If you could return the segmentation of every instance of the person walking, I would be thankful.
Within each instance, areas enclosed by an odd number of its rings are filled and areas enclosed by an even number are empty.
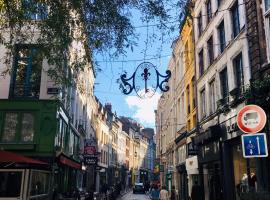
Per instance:
[[[166,186],[162,186],[162,188],[159,194],[159,200],[169,200],[169,194],[166,188]]]
[[[171,200],[176,200],[176,195],[175,186],[173,184],[171,192]]]
[[[159,200],[159,190],[157,185],[154,185],[151,191],[151,200]]]
[[[196,180],[195,183],[192,187],[191,196],[191,200],[202,200],[204,199],[204,195],[202,189],[202,188],[199,184],[198,186],[198,182]]]

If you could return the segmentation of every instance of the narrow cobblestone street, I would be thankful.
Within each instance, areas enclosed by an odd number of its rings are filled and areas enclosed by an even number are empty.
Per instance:
[[[150,200],[149,196],[145,194],[133,194],[133,192],[131,191],[121,197],[116,200]]]

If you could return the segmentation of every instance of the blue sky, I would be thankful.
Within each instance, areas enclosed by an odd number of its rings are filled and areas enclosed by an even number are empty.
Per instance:
[[[156,94],[150,99],[141,99],[137,97],[135,91],[128,95],[121,94],[117,80],[125,69],[129,78],[140,63],[144,62],[144,60],[153,63],[161,74],[165,74],[170,56],[172,52],[171,45],[178,33],[174,33],[170,35],[164,35],[162,40],[160,40],[161,34],[156,26],[140,27],[146,25],[141,22],[138,17],[134,17],[133,20],[134,26],[140,28],[136,28],[136,33],[139,34],[139,38],[136,42],[139,44],[132,50],[127,50],[126,56],[121,56],[116,60],[112,61],[108,61],[109,59],[108,55],[95,55],[95,59],[98,61],[99,67],[103,70],[97,73],[95,88],[94,92],[103,105],[108,102],[112,104],[113,111],[116,111],[117,115],[120,116],[132,117],[146,127],[154,127],[154,111],[156,108],[160,91],[158,90]],[[158,37],[152,40],[149,36],[155,33]],[[156,24],[155,22],[151,22],[150,25]],[[138,16],[137,13],[133,13],[134,16]],[[148,43],[146,42],[148,38]]]

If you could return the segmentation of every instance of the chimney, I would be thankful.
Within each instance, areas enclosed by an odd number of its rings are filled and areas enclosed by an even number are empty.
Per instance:
[[[106,103],[105,105],[105,109],[110,112],[112,112],[112,107],[111,103]]]

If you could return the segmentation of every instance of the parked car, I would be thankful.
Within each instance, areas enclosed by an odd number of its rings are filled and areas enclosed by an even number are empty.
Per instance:
[[[145,189],[143,183],[135,183],[134,187],[133,188],[133,194],[137,193],[141,193],[144,194],[145,193]]]

